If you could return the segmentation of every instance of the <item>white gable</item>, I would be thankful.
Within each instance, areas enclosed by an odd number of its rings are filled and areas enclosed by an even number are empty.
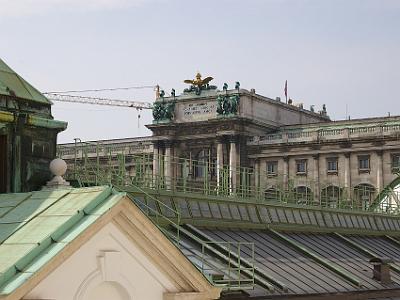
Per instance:
[[[86,242],[75,252],[25,296],[24,299],[87,300],[128,300],[132,299],[161,300],[164,293],[173,293],[178,292],[173,284],[146,256],[140,246],[135,244],[112,223],[108,223]]]

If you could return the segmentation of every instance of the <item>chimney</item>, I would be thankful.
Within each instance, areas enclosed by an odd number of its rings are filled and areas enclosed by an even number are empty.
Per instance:
[[[375,257],[371,259],[370,258],[370,262],[373,266],[373,279],[374,279],[381,282],[381,283],[386,284],[391,282],[390,269],[390,264],[392,261],[392,259],[387,257]]]

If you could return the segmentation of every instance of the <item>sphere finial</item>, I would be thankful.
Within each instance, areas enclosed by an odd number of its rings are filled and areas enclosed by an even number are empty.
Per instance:
[[[54,188],[62,188],[69,187],[70,183],[65,180],[62,176],[64,176],[67,170],[67,163],[63,160],[59,158],[56,158],[50,162],[49,168],[50,170],[54,176],[53,180],[48,181],[45,188],[47,189],[49,188],[53,189]]]

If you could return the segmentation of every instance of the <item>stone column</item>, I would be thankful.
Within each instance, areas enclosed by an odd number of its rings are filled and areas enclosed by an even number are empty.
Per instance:
[[[351,195],[351,177],[350,152],[346,152],[348,153],[344,153],[345,160],[344,167],[344,184],[347,194],[347,198],[350,199]]]
[[[288,156],[284,156],[283,159],[283,165],[284,163],[283,170],[283,189],[288,189],[289,177],[289,158]]]
[[[314,199],[313,201],[320,203],[320,189],[319,170],[319,154],[315,154],[314,156],[313,154],[314,170],[314,174],[313,178],[314,182]]]
[[[158,141],[154,141],[153,144],[153,182],[153,186],[156,187],[158,182],[159,182],[159,145]]]
[[[383,187],[383,151],[381,150],[377,150],[379,151],[376,151],[377,162],[376,167],[376,188],[378,194],[382,189]]]
[[[165,187],[167,190],[171,190],[172,184],[172,142],[170,141],[165,141],[164,143],[165,147],[164,166]]]
[[[236,175],[237,168],[236,170],[237,164],[237,155],[236,140],[237,140],[235,136],[231,136],[230,139],[230,147],[229,168],[230,188],[230,194],[234,194],[236,193],[237,183],[237,173]]]
[[[219,193],[222,183],[222,178],[221,173],[223,169],[224,158],[223,157],[223,142],[222,138],[218,138],[220,139],[217,139],[217,167],[217,189]]]

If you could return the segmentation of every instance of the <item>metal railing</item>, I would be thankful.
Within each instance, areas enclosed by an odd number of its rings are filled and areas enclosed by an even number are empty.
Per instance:
[[[115,156],[111,155],[104,165],[98,155],[95,160],[89,158],[85,155],[76,159],[67,177],[75,179],[79,186],[102,185],[109,184],[122,191],[127,191],[129,197],[155,224],[181,251],[188,251],[188,246],[181,238],[181,217],[180,212],[173,207],[166,204],[147,192],[144,188],[154,187],[154,183],[153,178],[150,179],[143,173],[145,164],[148,161],[146,156],[135,157],[135,161],[133,165],[136,167],[134,174],[127,174],[126,164],[132,157],[119,154]],[[245,242],[229,242],[203,241],[196,238],[196,243],[199,244],[198,249],[189,256],[196,267],[214,284],[226,290],[249,289],[254,288],[254,244]],[[251,267],[241,264],[241,248],[244,244],[250,250],[252,265]],[[212,245],[226,248],[227,258],[224,262],[217,258],[210,251],[213,247]],[[160,182],[157,185],[160,189],[162,186]]]
[[[229,290],[236,289],[241,289],[254,288],[255,281],[254,278],[255,271],[254,260],[255,262],[254,253],[254,243],[246,242],[225,242],[203,241],[201,245],[201,254],[200,261],[198,261],[198,268],[205,274],[209,274],[213,283],[217,286],[225,287]],[[211,247],[213,248],[218,247],[223,247],[227,254],[226,263],[219,267],[217,267],[212,263],[215,258],[216,257],[207,251]],[[251,252],[247,259],[252,262],[250,266],[246,266],[242,264],[242,248],[246,248]]]
[[[77,143],[74,159],[69,160],[69,169],[67,174],[68,180],[77,180],[80,185],[89,185],[110,184],[118,186],[134,186],[142,188],[174,193],[197,193],[212,197],[225,197],[241,199],[250,199],[257,202],[280,203],[327,208],[353,210],[371,210],[382,213],[400,214],[400,196],[399,191],[395,190],[390,191],[386,188],[382,190],[376,190],[373,186],[362,184],[355,187],[345,187],[332,183],[323,186],[305,176],[300,176],[292,178],[256,171],[254,168],[219,166],[209,156],[200,161],[189,158],[171,157],[160,155],[153,161],[153,155],[146,153],[139,155],[119,152],[109,149],[108,153],[97,151],[93,155],[93,149],[98,149],[96,144],[86,143]],[[391,197],[382,198],[383,191]],[[168,164],[170,169],[169,173],[165,172]],[[158,168],[158,172],[154,172],[153,167]]]

